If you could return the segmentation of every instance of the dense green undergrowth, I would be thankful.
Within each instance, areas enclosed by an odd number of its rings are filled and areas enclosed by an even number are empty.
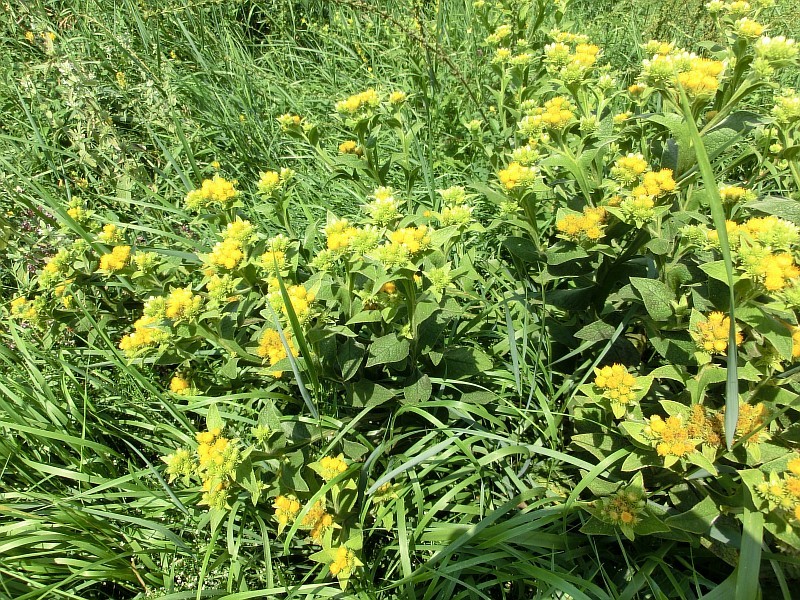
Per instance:
[[[658,2],[637,5],[501,1],[116,2],[10,3],[0,24],[4,62],[0,70],[0,266],[0,598],[552,598],[753,598],[765,593],[790,598],[800,564],[800,439],[797,428],[800,288],[798,50],[793,41],[791,2],[685,3],[683,20]]]

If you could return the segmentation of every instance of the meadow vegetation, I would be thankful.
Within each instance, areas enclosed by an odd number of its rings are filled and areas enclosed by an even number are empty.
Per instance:
[[[0,237],[0,599],[389,598],[420,599],[790,598],[800,579],[800,55],[797,7],[787,0],[632,3],[500,0],[270,0],[38,0],[4,3],[0,38]]]

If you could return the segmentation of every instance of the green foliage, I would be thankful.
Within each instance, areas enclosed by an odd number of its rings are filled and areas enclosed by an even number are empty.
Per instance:
[[[603,26],[591,7],[539,1],[235,2],[230,1],[83,3],[44,1],[10,5],[0,31],[5,60],[0,81],[0,190],[0,463],[0,598],[492,598],[741,597],[790,592],[798,574],[800,467],[797,423],[800,275],[798,135],[800,98],[784,84],[797,78],[797,49],[779,35],[790,6],[769,3],[686,5],[703,16],[666,43]],[[649,29],[673,37],[661,18]],[[662,9],[645,3],[633,15]]]

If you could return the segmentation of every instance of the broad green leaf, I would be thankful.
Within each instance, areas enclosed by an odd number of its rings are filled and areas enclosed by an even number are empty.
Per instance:
[[[368,356],[366,366],[370,367],[378,365],[397,363],[406,359],[409,354],[409,343],[407,339],[399,339],[396,334],[393,333],[374,339],[368,350]]]
[[[653,279],[635,277],[631,277],[630,281],[633,286],[639,293],[643,301],[648,314],[656,321],[664,321],[670,318],[673,314],[671,303],[674,299],[673,295],[663,282]]]

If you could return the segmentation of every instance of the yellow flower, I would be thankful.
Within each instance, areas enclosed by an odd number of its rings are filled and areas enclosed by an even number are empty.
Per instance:
[[[684,423],[683,418],[679,415],[669,416],[666,420],[657,415],[647,420],[647,425],[644,430],[645,436],[649,437],[659,456],[666,456],[683,457],[695,451],[698,440],[690,438],[689,429]]]
[[[185,288],[177,288],[172,290],[166,300],[166,305],[165,316],[177,323],[182,320],[190,320],[199,313],[202,305],[202,297],[193,293],[190,285]]]
[[[113,272],[121,270],[127,265],[130,258],[131,252],[130,246],[115,246],[110,254],[106,254],[100,257],[99,270],[109,272]]]
[[[186,392],[191,389],[191,385],[188,380],[181,375],[174,375],[170,381],[170,391],[176,394],[181,394]]]
[[[325,500],[318,500],[306,514],[301,523],[302,526],[310,529],[310,536],[314,542],[321,544],[326,531],[333,525],[333,517],[326,512],[325,504]]]
[[[293,496],[287,496],[279,495],[273,504],[273,508],[275,508],[275,516],[281,529],[287,525],[294,521],[301,508],[299,501]]]
[[[730,319],[721,312],[716,311],[708,315],[705,321],[697,322],[697,331],[691,333],[697,342],[698,348],[707,352],[720,354],[725,353],[728,347]],[[737,330],[735,339],[737,346],[741,344],[743,340],[742,334]]]
[[[211,179],[207,179],[203,181],[200,188],[191,191],[186,195],[185,202],[186,206],[192,210],[196,210],[207,207],[214,204],[219,204],[224,208],[228,207],[239,194],[235,187],[236,182],[227,180],[217,174]]]
[[[388,236],[391,242],[406,247],[409,253],[413,255],[428,249],[431,244],[431,239],[428,226],[421,225],[418,227],[412,227],[402,228],[389,233]]]
[[[268,363],[271,366],[288,357],[286,348],[280,338],[279,331],[267,329],[259,340],[259,346],[256,351],[257,355],[265,359]],[[293,357],[297,355],[291,339],[287,336],[287,344]],[[281,375],[281,371],[273,371],[271,374],[278,379]]]
[[[630,153],[625,156],[618,158],[611,170],[611,177],[624,185],[629,185],[637,180],[646,170],[648,166],[642,154],[636,153]]]
[[[347,469],[347,464],[343,459],[343,455],[341,454],[336,457],[326,456],[319,460],[320,473],[321,477],[327,481],[331,480],[341,473],[345,472]]]
[[[212,250],[208,257],[211,264],[220,267],[231,270],[237,268],[245,258],[244,250],[240,241],[233,239],[226,239],[217,243]]]
[[[511,190],[521,185],[527,185],[534,182],[537,175],[537,171],[535,167],[529,166],[524,166],[518,162],[511,162],[506,169],[499,171],[498,176],[501,183],[506,189]]]
[[[634,401],[635,395],[633,390],[636,386],[636,377],[632,375],[627,371],[626,367],[620,364],[613,364],[613,365],[595,369],[596,378],[595,385],[604,391],[604,396],[608,398],[611,402],[623,405],[627,405]]]

